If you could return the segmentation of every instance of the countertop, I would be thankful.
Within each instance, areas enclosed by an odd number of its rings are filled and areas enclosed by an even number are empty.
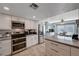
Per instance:
[[[71,40],[59,39],[52,36],[45,36],[45,39],[48,40],[59,43],[70,46],[74,47],[79,48],[79,40],[73,40],[69,41]]]
[[[28,36],[34,36],[38,34],[31,34],[29,35],[25,35]]]

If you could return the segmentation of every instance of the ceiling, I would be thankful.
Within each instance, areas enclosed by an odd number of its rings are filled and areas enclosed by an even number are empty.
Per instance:
[[[3,13],[12,15],[19,16],[27,18],[34,20],[42,20],[56,15],[69,11],[79,8],[79,4],[77,3],[35,3],[40,7],[35,10],[28,6],[32,3],[0,3],[0,13]],[[6,6],[10,8],[10,11],[6,11],[2,8],[5,6]],[[33,16],[36,16],[36,18],[33,18]]]

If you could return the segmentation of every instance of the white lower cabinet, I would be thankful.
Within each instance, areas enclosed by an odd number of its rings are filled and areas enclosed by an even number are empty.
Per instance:
[[[27,48],[32,46],[36,44],[38,44],[38,35],[30,35],[26,36],[26,46]]]
[[[0,41],[0,56],[6,56],[11,54],[11,40],[3,40],[5,41]]]
[[[71,47],[71,56],[79,56],[79,48],[77,48]]]

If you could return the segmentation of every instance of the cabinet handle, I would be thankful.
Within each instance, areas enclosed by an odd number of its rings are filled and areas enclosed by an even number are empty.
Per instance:
[[[59,52],[56,50],[51,48],[51,50],[52,50],[56,52]]]

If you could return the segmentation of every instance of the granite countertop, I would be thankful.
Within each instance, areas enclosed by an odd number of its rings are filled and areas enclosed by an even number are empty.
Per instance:
[[[52,36],[45,36],[45,39],[48,40],[52,41],[63,44],[74,47],[79,48],[79,40],[71,40],[59,39]]]

